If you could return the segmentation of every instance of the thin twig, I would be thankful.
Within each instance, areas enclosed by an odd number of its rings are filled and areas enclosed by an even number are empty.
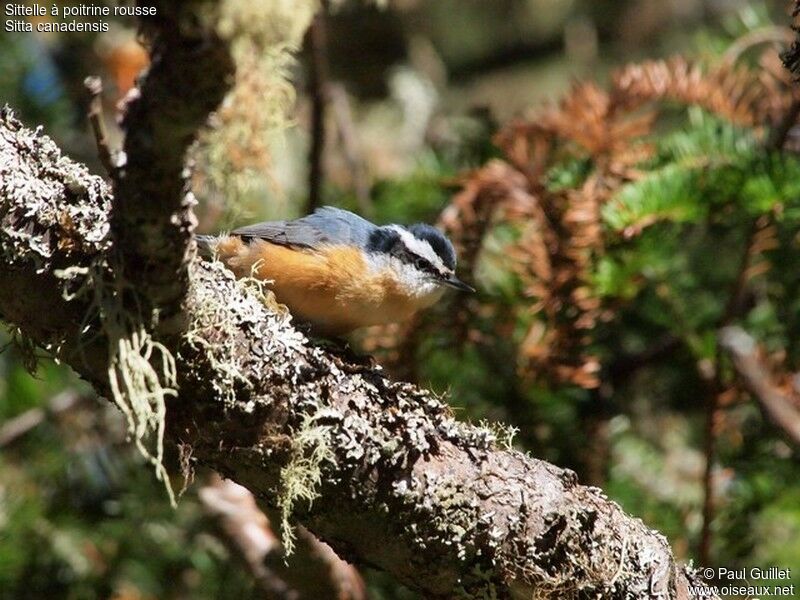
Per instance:
[[[311,145],[309,153],[309,183],[307,212],[310,213],[322,204],[322,189],[324,182],[323,156],[325,145],[325,116],[328,93],[329,70],[327,52],[327,36],[325,19],[327,3],[323,2],[320,10],[314,18],[308,31],[308,43],[310,55],[309,80],[309,94],[312,102],[311,121]]]
[[[258,505],[252,493],[238,484],[214,474],[198,494],[202,506],[211,519],[222,540],[244,564],[264,594],[269,598],[291,600],[299,598],[336,598],[340,600],[365,600],[366,594],[363,580],[356,569],[337,556],[332,549],[303,528],[298,529],[299,544],[297,554],[289,563],[279,540],[273,531],[270,518]]]
[[[751,31],[740,37],[730,45],[723,54],[722,58],[722,62],[728,65],[732,65],[736,63],[744,53],[755,46],[765,44],[772,43],[778,46],[784,46],[792,42],[794,35],[790,27],[770,25],[757,29]]]
[[[109,177],[115,179],[116,167],[112,152],[110,148],[106,129],[103,116],[102,101],[102,96],[103,88],[101,79],[96,76],[89,76],[84,81],[84,85],[89,94],[89,106],[87,115],[91,126],[100,160]]]
[[[800,446],[800,411],[789,396],[783,393],[773,381],[768,370],[759,359],[754,339],[739,327],[731,326],[722,329],[719,335],[719,343],[731,356],[736,371],[747,388],[761,404],[770,420],[786,434],[794,444]]]
[[[723,327],[729,324],[744,311],[746,304],[748,289],[749,274],[753,261],[756,257],[754,250],[754,241],[759,230],[763,229],[764,224],[758,216],[750,222],[739,264],[737,275],[731,287],[728,301],[723,314],[719,321],[718,326]]]
[[[370,187],[366,168],[357,134],[349,101],[344,87],[340,84],[331,83],[328,87],[328,94],[344,157],[350,169],[357,201],[362,215],[369,217],[374,214],[374,207],[370,200]]]
[[[9,420],[0,427],[0,448],[5,448],[11,445],[44,422],[48,417],[58,415],[68,411],[82,403],[87,397],[69,389],[58,394],[48,401],[45,406],[30,409]]]
[[[714,464],[716,455],[717,437],[717,425],[719,418],[719,398],[720,394],[718,377],[716,373],[711,381],[707,381],[708,390],[707,397],[705,429],[704,433],[705,443],[704,453],[706,460],[703,478],[703,487],[704,491],[702,511],[702,526],[698,551],[699,564],[703,566],[711,565],[712,532],[711,528],[715,515],[715,500],[713,484],[714,478]]]

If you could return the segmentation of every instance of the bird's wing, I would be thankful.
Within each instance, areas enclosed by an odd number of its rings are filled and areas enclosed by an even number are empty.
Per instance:
[[[324,207],[317,210],[312,214],[297,220],[264,222],[236,229],[230,233],[246,239],[261,239],[280,245],[314,248],[326,245],[357,245],[364,248],[370,235],[376,226],[353,213],[333,207]]]

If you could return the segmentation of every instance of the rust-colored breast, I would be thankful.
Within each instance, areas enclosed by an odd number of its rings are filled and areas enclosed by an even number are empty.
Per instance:
[[[268,282],[278,301],[286,305],[296,319],[310,323],[318,333],[325,335],[340,335],[364,326],[404,320],[410,317],[418,308],[397,284],[389,272],[371,272],[359,250],[344,246],[329,246],[316,250],[290,248],[259,240],[247,244],[237,237],[232,236],[219,241],[217,251],[222,261],[239,277],[251,275]]]

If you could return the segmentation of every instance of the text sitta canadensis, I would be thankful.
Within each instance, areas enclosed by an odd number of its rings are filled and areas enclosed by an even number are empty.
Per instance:
[[[448,287],[466,291],[475,291],[455,276],[456,256],[452,243],[437,229],[427,224],[378,226],[348,211],[331,207],[324,207],[298,220],[266,222],[239,228],[222,237],[198,236],[198,243],[216,253],[220,260],[239,277],[251,275],[266,282],[280,303],[285,304],[296,319],[309,324],[314,332],[323,335],[341,335],[362,327],[406,320],[419,311],[436,303]]]

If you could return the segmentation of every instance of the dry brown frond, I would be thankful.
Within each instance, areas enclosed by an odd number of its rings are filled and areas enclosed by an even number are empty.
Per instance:
[[[609,92],[592,83],[575,83],[558,105],[550,105],[508,124],[493,139],[506,160],[494,160],[463,177],[462,188],[442,214],[439,223],[453,240],[466,271],[473,274],[486,237],[498,223],[515,226],[519,237],[504,250],[509,269],[519,278],[523,299],[514,307],[515,315],[503,314],[502,318],[531,323],[518,346],[518,366],[523,377],[556,384],[568,382],[588,389],[599,386],[600,363],[589,350],[596,325],[613,317],[613,313],[594,293],[590,281],[606,245],[600,211],[620,186],[641,176],[640,166],[654,151],[645,138],[651,133],[660,105],[666,102],[696,105],[744,127],[769,127],[791,102],[790,82],[772,54],[764,53],[759,70],[727,62],[708,68],[679,57],[630,65],[616,72]],[[457,296],[446,312],[447,330],[455,334],[454,344],[468,343],[479,338],[473,329],[483,306],[466,296]],[[587,159],[590,171],[573,189],[548,188],[548,171],[565,158]],[[393,329],[394,341],[383,335],[380,342],[398,348],[397,356],[410,357],[408,345],[422,338],[431,321],[424,317],[411,327]],[[774,229],[765,225],[756,232],[750,252],[759,257],[774,245]],[[767,260],[757,260],[744,276],[750,278],[768,268]],[[507,336],[512,329],[503,322],[494,324]]]
[[[781,246],[777,236],[779,230],[769,215],[762,215],[756,222],[750,245],[747,250],[747,261],[748,267],[743,274],[743,278],[744,282],[751,280],[769,271],[771,264],[763,254]]]
[[[774,79],[764,79],[760,73],[745,66],[726,63],[710,67],[695,63],[678,56],[665,60],[650,61],[629,65],[614,74],[611,94],[619,105],[631,109],[650,102],[667,100],[684,104],[700,106],[711,112],[736,124],[748,126],[760,125],[773,121],[776,105],[782,106],[789,89]]]
[[[561,138],[576,143],[587,151],[598,167],[612,171],[620,171],[643,160],[648,155],[649,147],[636,142],[649,133],[655,116],[653,112],[635,114],[620,108],[612,97],[593,82],[575,84],[556,110],[545,111],[540,120]]]
[[[534,119],[523,118],[512,121],[497,133],[493,140],[496,146],[502,150],[505,156],[511,164],[527,176],[531,182],[539,182],[551,164],[553,146],[556,136],[555,132],[539,123]]]
[[[610,192],[601,176],[591,176],[581,188],[558,193],[543,193],[540,200],[557,207],[558,222],[551,227],[548,220],[531,212],[521,239],[508,252],[514,260],[514,267],[523,282],[525,295],[532,301],[527,310],[537,318],[520,346],[520,366],[524,374],[531,377],[545,376],[550,381],[567,382],[591,389],[598,385],[599,362],[584,350],[591,339],[585,333],[594,327],[601,315],[601,302],[590,292],[589,277],[596,257],[603,252],[604,244],[600,219],[600,208]]]
[[[472,270],[483,239],[492,222],[504,215],[511,216],[528,214],[537,201],[530,193],[527,180],[520,172],[507,163],[499,160],[493,160],[483,167],[469,174],[461,180],[463,189],[453,197],[451,204],[441,213],[439,224],[448,234],[458,250],[460,259],[467,269]]]
[[[525,174],[534,186],[538,185],[554,157],[557,148],[566,144],[578,145],[578,155],[585,152],[599,169],[622,178],[628,177],[631,169],[651,155],[652,147],[641,139],[649,134],[656,115],[655,111],[636,111],[627,106],[619,106],[618,101],[592,82],[574,84],[570,91],[558,105],[549,107],[524,119],[513,122],[498,133],[494,141],[504,152],[511,163]],[[570,152],[576,154],[574,147]]]

